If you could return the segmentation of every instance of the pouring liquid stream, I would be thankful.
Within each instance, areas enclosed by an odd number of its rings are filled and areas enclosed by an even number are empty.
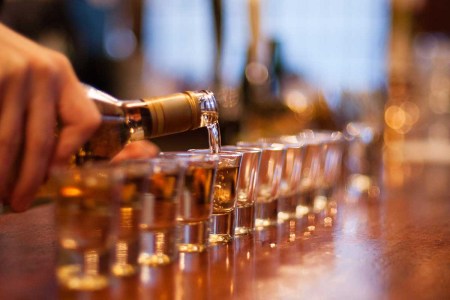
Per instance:
[[[208,112],[203,114],[202,119],[202,123],[203,121],[206,126],[208,131],[209,147],[211,153],[219,153],[221,148],[221,140],[220,129],[218,119],[218,113],[216,112]]]

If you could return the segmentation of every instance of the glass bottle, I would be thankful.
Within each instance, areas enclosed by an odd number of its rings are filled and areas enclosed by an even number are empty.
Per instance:
[[[94,102],[102,115],[102,123],[94,135],[78,152],[74,162],[79,165],[87,161],[109,159],[119,152],[127,143],[191,130],[202,127],[217,127],[218,121],[218,108],[216,100],[212,92],[206,90],[196,91],[188,91],[164,96],[131,100],[119,100],[90,86],[86,86],[87,94]]]

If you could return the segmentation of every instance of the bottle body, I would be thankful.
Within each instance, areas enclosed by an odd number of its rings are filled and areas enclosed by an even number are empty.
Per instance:
[[[120,151],[127,143],[186,131],[218,123],[218,114],[217,103],[212,93],[208,91],[190,91],[159,97],[130,100],[119,100],[93,88],[86,87],[88,96],[94,101],[102,116],[102,123],[91,139],[80,149],[76,156],[76,164],[82,164],[87,161],[110,159]]]

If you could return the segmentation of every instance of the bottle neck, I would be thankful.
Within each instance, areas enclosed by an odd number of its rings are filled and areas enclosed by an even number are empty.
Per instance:
[[[142,140],[186,131],[206,126],[212,129],[216,128],[214,143],[220,146],[220,135],[218,131],[218,112],[217,103],[212,93],[207,91],[199,91],[179,93],[161,97],[149,98],[134,100],[120,100],[86,85],[87,95],[93,100],[102,116],[102,123],[94,135],[80,150],[77,156],[77,161],[80,165],[87,160],[107,159],[113,157],[122,149],[124,145],[132,141]]]
[[[193,91],[189,91],[163,96],[133,100],[119,100],[105,93],[87,85],[86,86],[87,96],[94,100],[103,117],[103,120],[108,122],[113,120],[125,122],[126,126],[130,129],[131,140],[141,140],[147,138],[156,137],[195,129],[201,127],[209,126],[218,122],[218,105],[213,93],[207,90]]]
[[[132,140],[155,137],[181,132],[187,131],[214,124],[218,122],[218,112],[217,103],[213,94],[208,91],[188,91],[186,92],[151,98],[144,98],[140,100],[122,101],[122,106],[125,116],[125,121],[132,133]]]

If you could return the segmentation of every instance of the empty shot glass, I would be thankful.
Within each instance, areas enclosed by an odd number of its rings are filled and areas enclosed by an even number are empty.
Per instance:
[[[233,151],[242,153],[242,159],[239,173],[239,178],[237,186],[237,197],[234,221],[234,233],[236,236],[249,234],[249,233],[253,232],[255,224],[255,211],[254,213],[256,194],[256,186],[262,150],[258,148],[244,147],[239,146],[227,145],[220,148],[225,151]]]
[[[286,149],[284,145],[278,143],[250,142],[240,141],[236,145],[247,147],[255,147],[261,149],[261,158],[257,181],[257,194],[255,204],[255,228],[260,229],[277,224],[278,214],[278,205],[280,185],[284,162],[286,154]]]
[[[337,202],[336,195],[343,183],[343,174],[342,170],[345,141],[343,134],[338,131],[316,131],[315,135],[323,141],[323,164],[321,186],[319,189],[319,199],[326,202],[326,206],[323,212],[322,220],[325,226],[332,226],[333,224],[334,218],[337,213]]]
[[[182,170],[178,161],[159,157],[149,159],[150,169],[148,179],[148,187],[143,196],[142,201],[142,208],[140,224],[140,251],[138,261],[141,265],[150,266],[164,265],[173,262],[177,257],[177,241],[176,218],[179,203],[179,197],[182,181]]]
[[[315,133],[318,138],[322,139],[323,143],[323,164],[322,185],[320,189],[321,194],[328,199],[331,199],[336,192],[339,186],[342,181],[342,161],[345,144],[345,140],[343,134],[338,131],[319,131]]]
[[[326,200],[321,194],[321,190],[323,186],[325,143],[324,139],[316,136],[312,130],[306,130],[297,135],[298,140],[304,144],[304,157],[302,166],[300,186],[300,199],[296,209],[296,217],[302,220],[305,227],[305,234],[309,234],[315,231],[317,223],[317,218],[320,213],[323,212],[326,206]]]
[[[213,209],[211,217],[210,226],[209,243],[227,243],[231,241],[234,235],[234,213],[237,197],[237,185],[241,161],[242,153],[227,151],[221,151],[217,153],[214,153],[218,158],[217,172],[214,184],[213,199]],[[188,150],[197,153],[210,153],[210,150],[202,149],[192,149]]]
[[[214,182],[216,175],[218,159],[216,155],[180,151],[178,152],[164,152],[160,153],[160,157],[177,160],[179,161],[183,169],[183,181],[179,198],[179,207],[177,215],[178,237],[178,250],[181,252],[201,252],[205,250],[208,244],[210,219],[212,212]]]
[[[383,134],[382,130],[371,124],[363,122],[352,122],[346,125],[344,133],[347,142],[347,146],[344,162],[348,176],[346,185],[347,193],[347,197],[354,200],[367,197],[371,198],[375,198],[379,196],[381,187],[381,176],[382,156]]]
[[[322,154],[322,146],[318,141],[310,139],[306,139],[303,137],[299,137],[300,142],[304,143],[304,155],[301,174],[300,187],[301,198],[297,206],[296,213],[297,217],[302,217],[311,211],[312,213],[314,202],[314,198],[320,185],[318,183],[321,170]]]
[[[300,190],[301,172],[304,152],[303,145],[297,140],[295,136],[281,136],[277,137],[260,139],[261,142],[270,143],[277,143],[282,144],[286,149],[286,153],[283,166],[279,190],[278,210],[277,217],[279,223],[296,218],[296,209],[298,201],[300,197]]]
[[[116,236],[117,218],[123,178],[121,173],[114,167],[103,164],[92,164],[92,165],[67,169],[59,168],[54,170],[52,174],[55,180],[56,188],[55,216],[56,220],[57,246],[57,280],[62,287],[74,290],[99,290],[108,286],[110,279],[110,253]]]

